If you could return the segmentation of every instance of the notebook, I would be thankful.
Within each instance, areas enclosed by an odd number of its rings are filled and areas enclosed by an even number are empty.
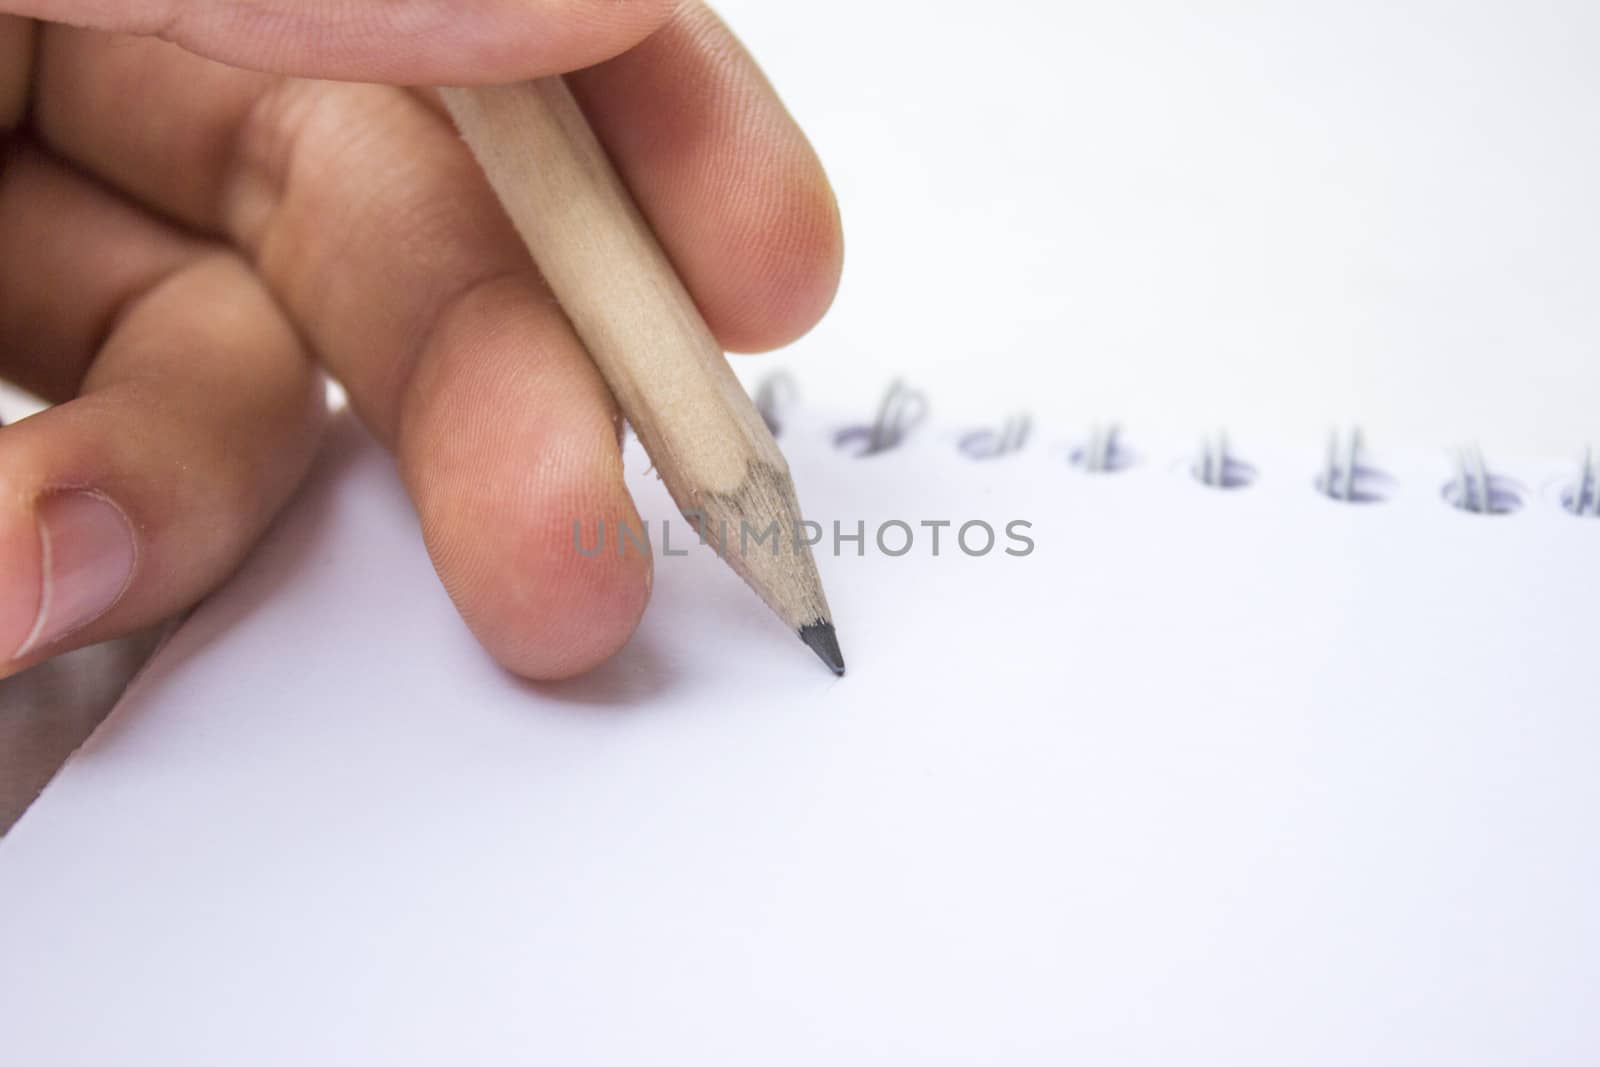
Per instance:
[[[851,670],[835,680],[706,547],[664,556],[659,526],[674,510],[635,444],[626,462],[657,555],[654,599],[637,636],[612,663],[579,681],[537,686],[501,672],[475,644],[435,580],[391,462],[353,423],[339,425],[309,485],[239,575],[191,617],[0,847],[0,1052],[29,1067],[481,1063],[544,1065],[1191,1064],[1593,1064],[1600,1055],[1599,680],[1592,576],[1600,528],[1592,464],[1449,451],[1393,452],[1345,433],[1272,443],[1042,424],[1016,414],[981,425],[943,425],[925,399],[901,387],[838,416],[814,410],[790,384],[761,391],[820,539],[816,552]]]

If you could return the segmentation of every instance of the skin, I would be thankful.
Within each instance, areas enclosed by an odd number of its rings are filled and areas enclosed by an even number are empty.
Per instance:
[[[22,642],[36,613],[42,563],[35,507],[53,488],[90,487],[113,499],[133,525],[138,561],[122,598],[90,625],[0,666],[0,678],[69,649],[139,629],[187,608],[230,574],[306,473],[324,416],[319,365],[345,385],[356,413],[395,456],[440,579],[478,639],[506,668],[536,680],[574,676],[609,658],[634,632],[650,592],[648,557],[579,561],[570,550],[570,516],[638,521],[622,479],[616,407],[432,94],[393,86],[501,82],[573,69],[572,87],[721,343],[732,351],[764,350],[792,341],[821,317],[836,289],[843,249],[835,201],[815,154],[749,56],[706,7],[658,0],[104,0],[0,0],[0,375],[53,403],[45,412],[0,429],[0,657]]]

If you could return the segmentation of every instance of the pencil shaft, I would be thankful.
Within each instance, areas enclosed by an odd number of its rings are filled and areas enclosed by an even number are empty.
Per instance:
[[[510,86],[442,89],[443,100],[550,286],[645,447],[678,507],[700,524],[702,534],[794,630],[831,620],[810,550],[794,536],[801,517],[786,462],[766,426],[563,81],[554,77]],[[776,521],[782,534],[780,551],[742,552],[740,530],[749,525],[762,532]]]

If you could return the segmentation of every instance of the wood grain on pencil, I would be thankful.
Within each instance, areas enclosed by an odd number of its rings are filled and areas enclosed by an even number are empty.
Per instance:
[[[678,507],[751,587],[837,673],[844,672],[832,620],[810,548],[796,539],[801,513],[786,461],[691,298],[560,77],[506,86],[441,89],[444,102],[579,336],[635,430]],[[740,530],[764,532],[777,523],[776,553],[771,539],[745,542]]]

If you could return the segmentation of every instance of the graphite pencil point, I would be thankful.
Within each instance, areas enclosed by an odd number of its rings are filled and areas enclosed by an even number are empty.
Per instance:
[[[834,627],[831,623],[819,620],[801,627],[798,633],[800,638],[837,676],[844,676],[845,666]]]

